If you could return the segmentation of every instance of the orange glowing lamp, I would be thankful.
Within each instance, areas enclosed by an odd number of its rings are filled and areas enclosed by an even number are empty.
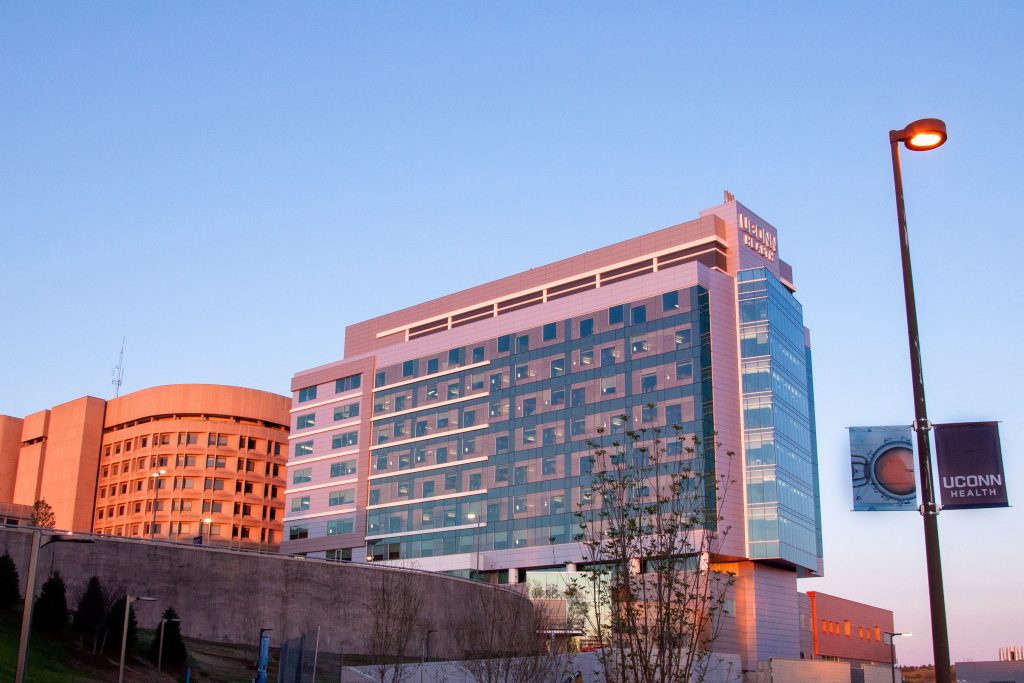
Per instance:
[[[906,148],[913,151],[927,151],[938,147],[945,143],[947,139],[946,125],[943,121],[933,118],[916,120],[897,133],[898,139],[903,141]]]

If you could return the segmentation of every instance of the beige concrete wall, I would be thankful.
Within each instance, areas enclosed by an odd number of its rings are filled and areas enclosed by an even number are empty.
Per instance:
[[[45,458],[41,470],[39,491],[54,510],[56,528],[78,531],[90,531],[103,421],[104,400],[93,397],[83,397],[51,408],[45,442]]]
[[[107,428],[157,416],[167,416],[185,413],[218,416],[242,417],[282,425],[288,425],[288,413],[292,401],[287,397],[259,390],[230,386],[203,384],[179,384],[154,387],[134,392],[108,402],[105,424]]]
[[[529,609],[529,600],[512,591],[443,575],[387,568],[373,565],[332,562],[133,540],[97,537],[94,543],[52,543],[40,550],[40,581],[52,565],[66,580],[69,607],[75,607],[91,575],[97,575],[106,588],[156,598],[156,602],[138,602],[135,607],[140,628],[153,629],[164,609],[172,605],[181,617],[183,636],[221,642],[244,644],[257,643],[260,628],[273,628],[272,645],[304,633],[313,634],[320,625],[320,648],[326,652],[364,653],[384,573],[396,576],[400,584],[423,599],[414,637],[416,645],[429,629],[432,656],[458,658],[465,654],[461,646],[460,632],[495,590],[501,600],[508,600],[512,609]],[[0,528],[0,554],[10,551],[25,585],[32,531]]]
[[[12,503],[13,500],[23,423],[22,419],[4,415],[0,415],[0,503]]]

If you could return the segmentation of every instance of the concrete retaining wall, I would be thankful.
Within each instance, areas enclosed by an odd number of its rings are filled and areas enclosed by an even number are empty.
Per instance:
[[[165,607],[174,607],[181,617],[183,636],[212,641],[239,644],[256,644],[260,628],[273,628],[272,645],[304,633],[311,634],[320,626],[320,648],[326,652],[365,653],[374,610],[386,576],[395,577],[386,584],[423,598],[417,626],[423,635],[430,631],[430,657],[464,657],[458,634],[497,590],[500,600],[508,600],[513,614],[531,609],[529,600],[513,591],[437,574],[372,565],[344,563],[96,536],[92,544],[53,542],[40,550],[37,572],[36,595],[52,569],[64,576],[70,609],[74,609],[90,577],[96,574],[108,592],[152,596],[156,602],[137,602],[134,606],[140,627],[153,629]],[[0,553],[9,552],[18,568],[23,592],[27,577],[32,531],[16,528],[0,528]],[[414,635],[415,651],[418,655],[421,637]]]

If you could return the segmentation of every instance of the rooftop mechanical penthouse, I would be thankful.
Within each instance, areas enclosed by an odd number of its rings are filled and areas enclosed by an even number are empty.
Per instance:
[[[721,511],[731,529],[717,561],[733,564],[738,573],[736,619],[750,619],[770,601],[788,632],[781,645],[768,637],[747,638],[746,657],[800,656],[795,576],[821,571],[821,536],[809,344],[789,265],[779,258],[777,230],[727,194],[725,203],[703,211],[695,219],[347,327],[343,360],[295,374],[283,552],[354,561],[408,562],[421,568],[516,582],[532,569],[576,566],[584,555],[573,539],[578,524],[572,512],[590,505],[587,443],[601,427],[611,434],[633,425],[681,425],[685,433],[720,445],[711,466],[725,468],[728,451],[737,480]]]

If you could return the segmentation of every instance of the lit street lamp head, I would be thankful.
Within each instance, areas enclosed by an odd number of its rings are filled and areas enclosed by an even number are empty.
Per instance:
[[[927,151],[941,146],[947,139],[946,125],[942,120],[934,118],[916,120],[900,131],[890,131],[890,142],[902,141],[907,149],[914,151]]]

